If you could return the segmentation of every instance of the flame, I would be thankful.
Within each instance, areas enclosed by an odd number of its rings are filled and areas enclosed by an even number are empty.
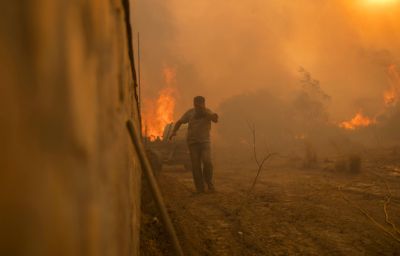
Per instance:
[[[384,99],[384,102],[387,107],[391,107],[395,106],[398,102],[400,93],[400,75],[397,69],[396,65],[393,64],[389,66],[387,71],[390,87],[385,91],[383,95]]]
[[[384,103],[386,107],[393,107],[397,105],[399,101],[400,91],[400,74],[396,65],[392,64],[387,67],[387,72],[389,84],[389,88],[383,92],[383,97]],[[340,122],[339,127],[343,128],[347,130],[354,130],[361,127],[367,127],[373,124],[376,124],[376,114],[374,119],[363,115],[361,111],[360,111],[349,121]],[[382,111],[386,111],[386,109]]]
[[[349,121],[345,121],[340,123],[339,126],[340,127],[347,130],[354,130],[361,127],[367,127],[371,125],[376,123],[376,121],[375,120],[370,118],[363,115],[361,111],[360,111]]]
[[[144,101],[142,117],[143,121],[143,132],[149,139],[153,141],[158,138],[162,139],[164,129],[166,125],[173,122],[174,111],[176,103],[175,97],[176,91],[174,85],[176,82],[176,71],[172,68],[167,67],[163,69],[163,75],[166,86],[160,91],[157,99],[145,99]]]

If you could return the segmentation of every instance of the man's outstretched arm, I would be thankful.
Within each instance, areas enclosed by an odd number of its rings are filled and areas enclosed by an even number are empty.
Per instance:
[[[175,137],[177,132],[183,123],[181,120],[178,120],[176,123],[170,136],[169,139],[170,140],[174,137]]]
[[[170,140],[175,136],[176,136],[177,131],[178,131],[182,124],[188,123],[189,121],[190,110],[188,111],[176,122],[172,132],[170,136],[169,135],[169,140]]]

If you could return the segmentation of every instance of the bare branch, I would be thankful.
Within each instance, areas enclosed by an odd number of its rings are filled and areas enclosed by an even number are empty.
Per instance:
[[[259,169],[260,167],[260,163],[257,156],[256,145],[256,133],[255,124],[250,124],[248,121],[247,123],[249,128],[252,134],[253,149],[253,153],[254,159],[258,167]]]
[[[271,153],[269,154],[265,157],[263,159],[259,165],[258,167],[257,174],[248,192],[248,195],[250,195],[250,194],[254,188],[255,186],[262,169],[264,164],[269,160],[269,158],[277,154],[278,153]]]
[[[250,124],[250,122],[247,122],[249,128],[252,134],[253,148],[253,155],[258,168],[257,173],[247,194],[247,195],[244,200],[240,207],[237,209],[237,213],[239,213],[243,206],[246,205],[251,193],[253,190],[256,184],[264,165],[272,156],[277,155],[277,153],[270,153],[265,156],[261,161],[261,162],[258,160],[256,146],[256,131],[255,126],[254,124]]]

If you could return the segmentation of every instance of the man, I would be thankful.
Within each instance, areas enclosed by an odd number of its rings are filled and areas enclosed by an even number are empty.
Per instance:
[[[215,189],[212,181],[213,173],[213,167],[211,157],[210,138],[211,122],[218,123],[218,115],[205,107],[205,98],[201,96],[196,96],[193,101],[194,107],[186,112],[176,123],[170,137],[171,140],[176,134],[182,124],[188,123],[187,142],[191,157],[193,178],[197,193],[203,193],[206,182],[209,191],[214,193]]]

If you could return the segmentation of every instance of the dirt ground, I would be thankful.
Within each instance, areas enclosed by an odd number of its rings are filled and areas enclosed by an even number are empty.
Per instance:
[[[351,174],[322,166],[312,169],[267,165],[261,174],[253,192],[248,196],[248,191],[256,174],[256,167],[215,167],[215,181],[217,192],[194,196],[191,174],[178,167],[165,168],[158,178],[169,211],[186,255],[400,255],[400,162],[378,159],[372,159],[363,162],[361,173]],[[141,255],[173,255],[173,251],[154,207],[147,197],[144,202],[144,213],[142,218]]]

